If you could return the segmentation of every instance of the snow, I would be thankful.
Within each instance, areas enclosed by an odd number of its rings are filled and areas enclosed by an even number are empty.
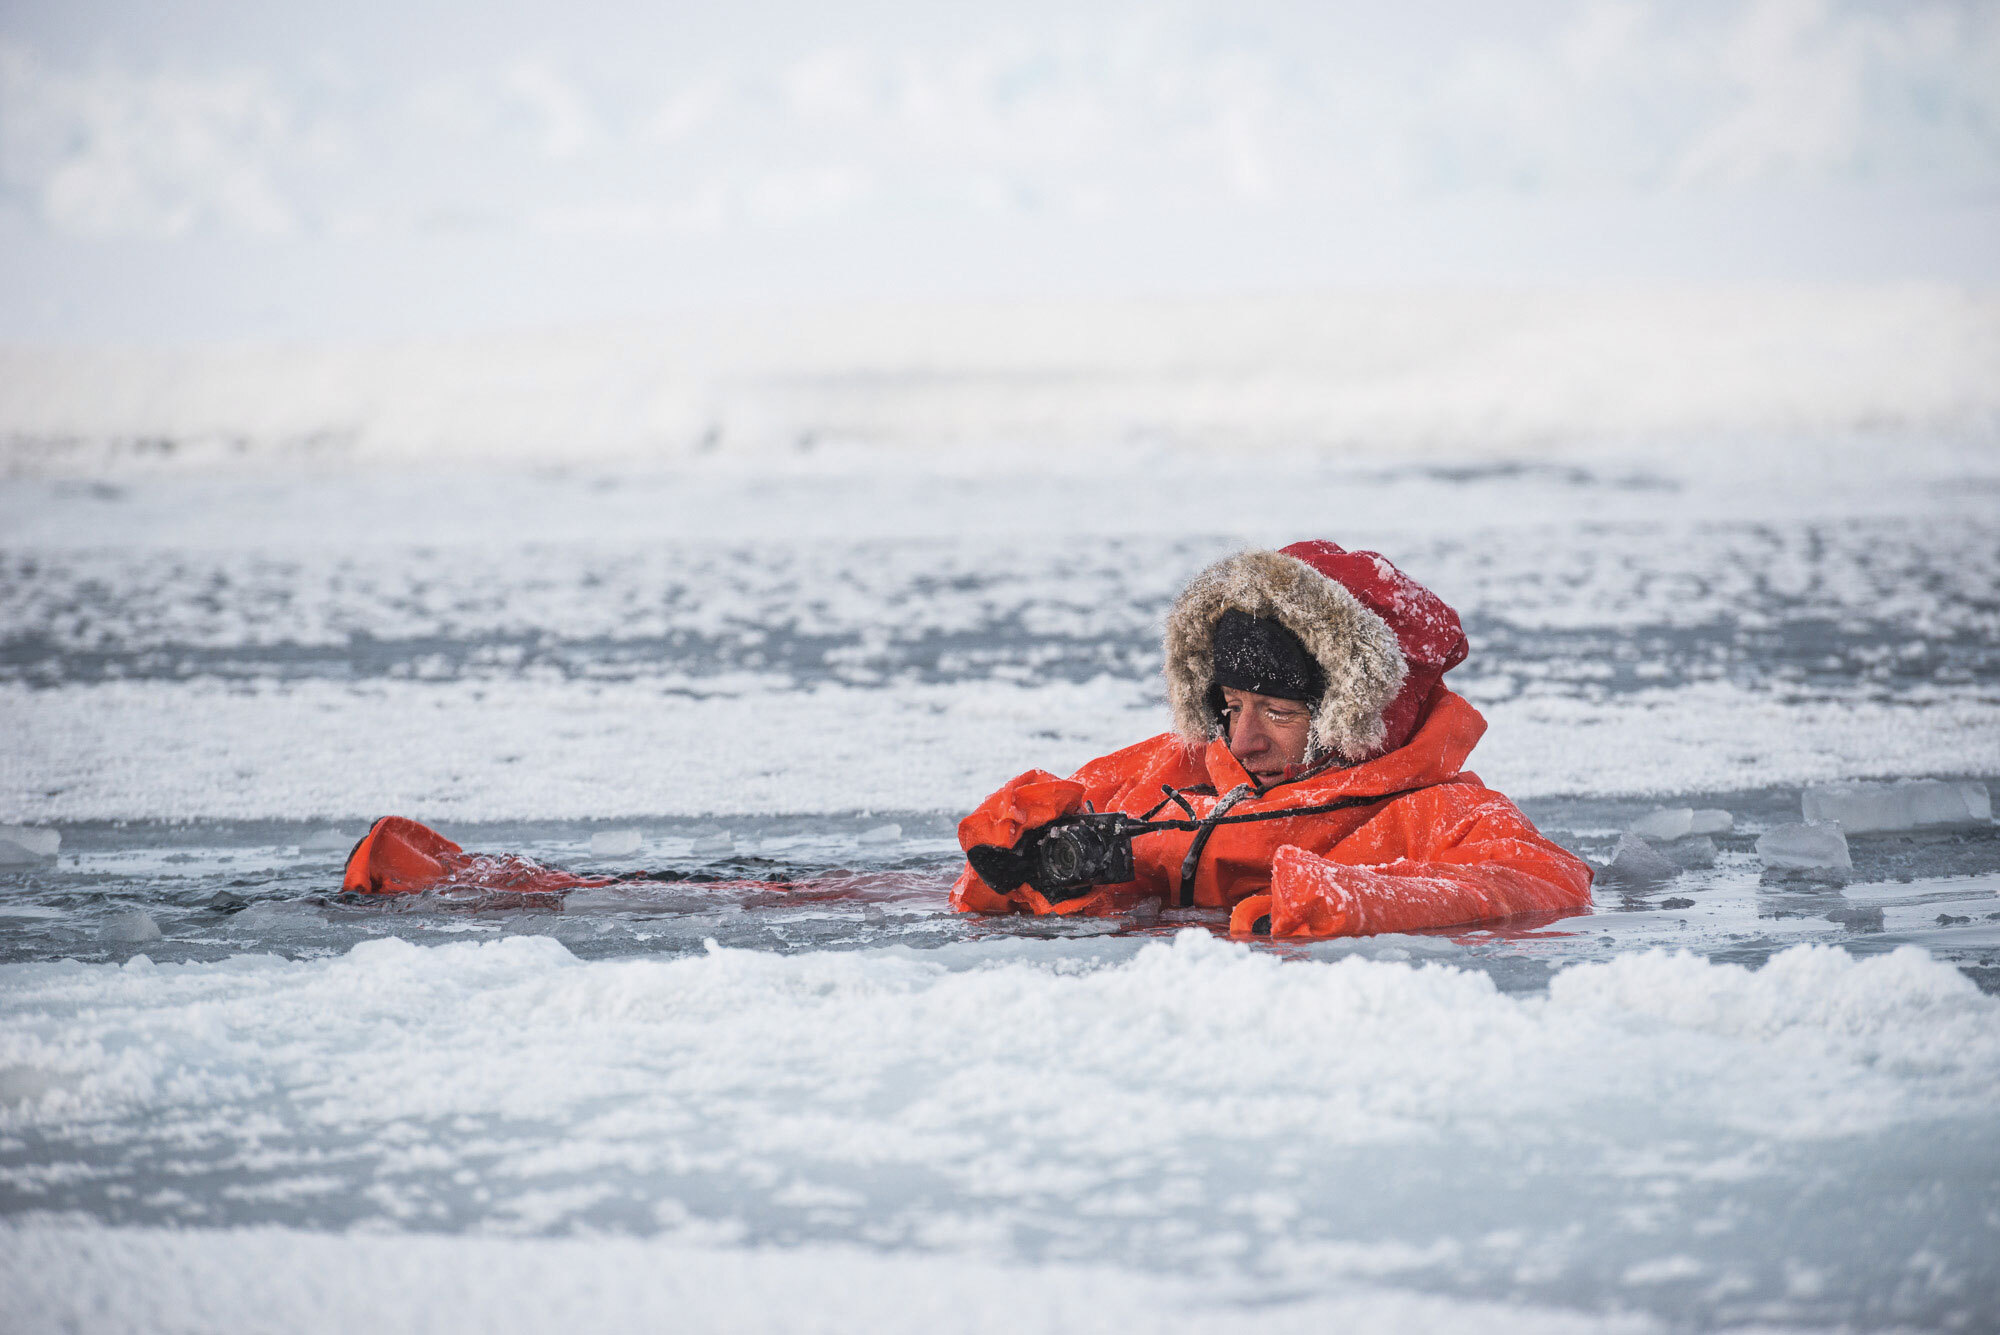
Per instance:
[[[0,682],[0,717],[13,741],[0,763],[0,813],[30,820],[278,817],[360,821],[395,812],[429,820],[576,819],[819,811],[967,810],[1003,778],[1038,766],[1060,771],[1167,728],[1155,680],[1104,675],[1078,682],[983,680],[872,686],[709,683],[705,696],[646,680],[581,682],[530,678],[477,681],[115,681],[46,691]],[[1781,703],[1767,685],[1700,681],[1620,693],[1538,692],[1478,704],[1491,725],[1473,760],[1482,777],[1513,796],[1722,792],[1876,772],[1983,772],[2000,729],[2000,700],[1919,683],[1894,700],[1839,688]]]
[[[1926,827],[1989,823],[1991,816],[1990,797],[1984,783],[1929,780],[1900,780],[1892,784],[1872,783],[1819,784],[1807,787],[1802,794],[1802,809],[1806,821],[1838,822],[1847,832],[1857,834],[1903,831]]]
[[[1915,433],[1984,430],[2000,408],[1991,368],[2000,345],[2000,298],[1946,286],[1886,285],[1791,288],[1442,289],[1179,300],[847,306],[719,313],[662,324],[402,343],[218,345],[171,349],[0,346],[0,428],[10,472],[68,475],[274,463],[311,467],[502,463],[645,467],[660,460],[777,462],[805,447],[868,445],[920,460],[944,453],[979,462],[1019,452],[1097,454],[1124,441],[1256,452],[1325,448],[1372,459],[1438,455],[1471,447],[1503,457],[1626,439],[1660,441],[1733,432],[1823,438],[1891,423]]]
[[[1779,825],[1760,835],[1756,842],[1756,851],[1768,866],[1786,870],[1847,869],[1853,866],[1845,834],[1839,824],[1805,823]]]
[[[61,832],[61,851],[0,876],[0,1296],[8,1329],[293,1325],[528,1325],[809,1324],[817,1295],[847,1324],[1224,1327],[1975,1326],[2000,1305],[1993,1217],[2000,1055],[1992,988],[2000,940],[1993,828],[1971,820],[1829,852],[1837,827],[1811,827],[1801,876],[1777,865],[1808,787],[1882,780],[1914,819],[1956,792],[1986,821],[2000,718],[1991,297],[1875,292],[1394,294],[964,312],[723,320],[704,361],[682,331],[537,335],[426,346],[7,352],[0,373],[0,818]],[[1490,722],[1470,765],[1566,845],[1612,867],[1586,917],[1349,942],[1229,944],[1213,921],[1156,908],[1131,922],[980,920],[944,912],[957,816],[1013,772],[1074,765],[1162,730],[1158,617],[1186,577],[1226,552],[1311,536],[1382,552],[1463,612],[1474,653],[1450,678]],[[639,855],[670,877],[527,904],[439,896],[360,904],[338,894],[332,865],[371,817],[425,818],[468,846],[556,862]]]
[[[1870,1190],[1864,1165],[1890,1155],[1944,1242],[1934,1267],[1906,1295],[1912,1320],[1937,1321],[1991,1293],[1990,1160],[1908,1149],[1992,1143],[2000,1002],[1916,948],[1858,960],[1835,948],[1794,948],[1757,970],[1656,951],[1560,970],[1544,992],[1510,996],[1472,972],[1357,957],[1293,962],[1189,930],[1165,941],[1022,942],[791,956],[723,949],[680,959],[583,962],[546,937],[426,947],[383,938],[329,959],[174,965],[31,964],[0,967],[0,1068],[11,1082],[0,1110],[0,1184],[47,1229],[78,1208],[129,1223],[464,1232],[454,1256],[492,1235],[603,1232],[698,1247],[784,1248],[871,1243],[901,1254],[1158,1269],[1215,1296],[1273,1292],[1312,1301],[1421,1278],[1601,1313],[1618,1306],[1619,1274],[1665,1255],[1684,1256],[1712,1295],[1747,1292],[1772,1319],[1827,1310],[1783,1296],[1779,1262],[1827,1268],[1845,1302],[1903,1264],[1868,1228],[1789,1227],[1775,1254],[1747,1266],[1741,1232],[1763,1233],[1813,1180],[1830,1217]],[[1629,1175],[1650,1183],[1644,1220],[1596,1185]],[[164,1194],[194,1171],[229,1189]]]
[[[1639,1315],[1587,1316],[1548,1308],[1409,1294],[1358,1282],[1335,1294],[1255,1303],[1251,1293],[1216,1295],[1183,1277],[1061,1262],[1030,1266],[969,1256],[896,1255],[856,1246],[731,1249],[620,1237],[521,1240],[496,1236],[326,1234],[270,1227],[198,1230],[0,1227],[0,1320],[13,1335],[204,1335],[208,1332],[282,1330],[307,1335],[475,1330],[508,1335],[563,1329],[797,1333],[839,1331],[897,1333],[1043,1331],[1068,1335],[1141,1329],[1175,1335],[1219,1335],[1244,1329],[1283,1335],[1332,1329],[1389,1335],[1449,1335],[1469,1328],[1522,1335],[1647,1335],[1664,1327]]]

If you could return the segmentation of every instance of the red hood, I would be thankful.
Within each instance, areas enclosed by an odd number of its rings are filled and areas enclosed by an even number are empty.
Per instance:
[[[1428,713],[1445,673],[1466,659],[1469,646],[1456,610],[1378,553],[1364,551],[1348,552],[1329,540],[1311,540],[1295,543],[1279,550],[1300,560],[1347,589],[1386,623],[1394,634],[1404,660],[1405,674],[1401,687],[1382,711],[1384,736],[1376,755],[1404,746]]]

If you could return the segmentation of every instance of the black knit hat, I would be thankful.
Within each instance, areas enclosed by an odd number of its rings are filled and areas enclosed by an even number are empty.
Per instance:
[[[1235,607],[1223,613],[1214,626],[1212,691],[1218,693],[1224,687],[1317,705],[1326,687],[1325,673],[1298,636],[1275,618],[1253,616]]]

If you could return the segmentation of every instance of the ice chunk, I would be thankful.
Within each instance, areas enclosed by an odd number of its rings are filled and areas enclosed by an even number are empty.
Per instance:
[[[1866,783],[1812,785],[1802,791],[1801,813],[1808,823],[1837,822],[1846,831],[1859,834],[1908,829],[1913,825],[1913,814],[1905,794],[1888,784]]]
[[[694,840],[691,851],[693,855],[700,856],[726,855],[735,851],[735,841],[733,836],[728,830],[719,833],[703,836]]]
[[[1628,826],[1628,833],[1647,839],[1666,841],[1679,839],[1691,833],[1694,813],[1691,809],[1683,807],[1658,809],[1643,816]]]
[[[1679,870],[1674,863],[1637,835],[1628,833],[1621,838],[1602,874],[1607,882],[1650,883],[1670,879]]]
[[[1802,792],[1801,809],[1807,821],[1837,821],[1848,834],[1889,832],[1928,827],[1990,822],[1991,814],[1990,798],[1983,784],[1924,780],[1901,780],[1892,784],[1859,782],[1810,786]]]
[[[1937,780],[1915,780],[1899,784],[1905,791],[1913,822],[1915,826],[1960,825],[1970,823],[1972,816],[1968,803],[1959,785]]]
[[[1710,836],[1728,834],[1733,831],[1733,816],[1729,811],[1720,809],[1697,809],[1693,811],[1689,835]]]
[[[303,839],[298,847],[304,852],[337,852],[345,854],[358,843],[360,837],[331,827],[314,833]]]
[[[883,845],[899,843],[903,837],[900,824],[890,823],[875,827],[863,832],[857,836],[856,843],[863,845]]]
[[[1694,836],[1677,840],[1661,846],[1657,851],[1683,869],[1706,869],[1715,865],[1717,850],[1714,841],[1705,836]]]
[[[0,867],[17,866],[25,866],[39,861],[38,857],[28,849],[10,840],[0,839]]]
[[[106,920],[99,932],[100,939],[107,942],[124,943],[136,943],[161,939],[162,933],[156,922],[144,909],[135,909],[116,914]]]
[[[1782,869],[1849,869],[1852,865],[1845,834],[1840,825],[1824,823],[1778,825],[1760,836],[1756,843],[1756,850],[1767,866]]]
[[[589,851],[593,856],[606,857],[626,857],[637,853],[642,845],[642,834],[636,829],[627,828],[594,832],[589,840]]]
[[[59,830],[13,825],[0,825],[0,840],[13,845],[31,858],[52,857],[58,853],[61,840]],[[0,850],[0,862],[6,861],[4,850]]]

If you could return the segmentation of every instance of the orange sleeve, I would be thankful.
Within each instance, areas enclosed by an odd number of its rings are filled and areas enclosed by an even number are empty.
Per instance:
[[[990,796],[958,824],[960,847],[968,852],[979,846],[1013,847],[1027,831],[1082,809],[1085,798],[1085,784],[1059,778],[1044,770],[1033,770],[1018,776]],[[1073,910],[1052,908],[1045,898],[1028,887],[990,887],[967,865],[952,890],[951,903],[954,909],[992,914],[1012,912],[1019,908],[1041,913]]]
[[[960,846],[967,851],[982,845],[1012,848],[1027,831],[1090,806],[1097,810],[1127,809],[1124,803],[1135,790],[1148,793],[1163,780],[1184,785],[1202,780],[1199,755],[1182,746],[1172,734],[1162,734],[1085,763],[1069,780],[1043,770],[1032,770],[1013,779],[979,805],[957,828]],[[1003,892],[984,883],[969,867],[964,868],[950,896],[953,909],[986,913],[1029,912],[1040,914],[1106,914],[1120,912],[1132,899],[1130,888],[1110,887],[1053,903],[1027,886],[1013,887]]]
[[[1536,912],[1576,911],[1590,906],[1591,870],[1581,860],[1544,838],[1510,801],[1474,783],[1442,785],[1399,801],[1323,857],[1292,845],[1280,847],[1273,861],[1269,910],[1272,936],[1344,936],[1439,928]]]
[[[960,822],[957,835],[962,849],[968,851],[983,844],[1011,849],[1025,832],[1082,809],[1085,797],[1085,785],[1074,780],[1060,779],[1045,770],[1034,770],[1015,777]]]

